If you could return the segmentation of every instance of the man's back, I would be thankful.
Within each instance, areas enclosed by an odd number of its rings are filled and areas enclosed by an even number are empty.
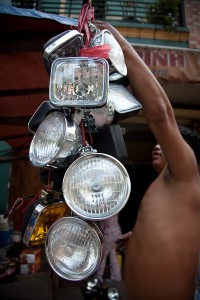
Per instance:
[[[154,181],[145,194],[140,207],[136,224],[129,242],[126,254],[125,269],[125,278],[131,299],[150,300],[187,300],[191,299],[195,289],[195,276],[197,268],[199,248],[200,208],[200,181],[188,182],[176,182],[165,168],[155,181]]]

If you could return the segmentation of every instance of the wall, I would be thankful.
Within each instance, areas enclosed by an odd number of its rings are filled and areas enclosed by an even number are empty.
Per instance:
[[[196,49],[200,49],[200,1],[198,0],[186,0],[184,1],[185,5],[185,10],[186,24],[189,28],[190,29],[189,38],[189,47],[192,48]]]

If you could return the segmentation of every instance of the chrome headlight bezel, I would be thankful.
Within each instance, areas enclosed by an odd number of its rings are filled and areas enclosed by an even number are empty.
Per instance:
[[[50,75],[51,71],[51,68],[52,64],[57,58],[68,57],[75,57],[79,55],[79,50],[84,47],[84,42],[83,37],[79,31],[75,30],[67,30],[51,38],[44,44],[43,49],[43,56],[46,67]]]
[[[102,233],[98,227],[94,222],[88,222],[76,217],[65,217],[56,221],[50,228],[47,235],[45,246],[45,253],[48,261],[53,270],[61,277],[68,280],[75,281],[83,280],[91,276],[95,272],[99,265],[103,256],[105,250],[104,239]]]
[[[108,101],[106,105],[102,107],[98,108],[84,109],[76,110],[73,117],[73,120],[79,125],[84,116],[89,116],[94,119],[95,125],[98,130],[102,128],[111,124],[114,118],[115,108],[114,110],[114,105],[111,101],[110,103],[108,98]]]

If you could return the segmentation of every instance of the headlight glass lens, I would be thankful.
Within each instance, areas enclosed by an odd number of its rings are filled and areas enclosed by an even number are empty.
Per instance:
[[[45,250],[47,258],[51,266],[56,273],[60,276],[66,279],[74,281],[85,279],[95,272],[101,260],[104,249],[103,237],[102,234],[98,228],[94,223],[90,224],[78,218],[74,217],[64,217],[55,222],[50,228],[48,232],[46,241]]]
[[[103,106],[107,101],[107,95],[109,80],[108,62],[104,59],[97,58],[71,57],[66,58],[60,58],[55,60],[52,65],[50,81],[50,85],[49,94],[50,100],[55,106],[78,107],[94,107]]]
[[[119,113],[127,113],[129,112],[138,110],[139,111],[142,107],[141,103],[139,102],[127,88],[122,85],[118,84],[110,83],[109,88],[108,98],[110,102],[114,105],[114,109]]]
[[[92,153],[81,157],[74,161],[69,167],[64,175],[62,189],[64,198],[67,204],[77,215],[86,219],[97,220],[106,219],[119,212],[125,205],[129,197],[131,188],[130,179],[127,171],[123,165],[115,158],[109,155],[101,153]]]
[[[71,210],[67,207],[66,203],[61,202],[57,202],[50,204],[45,204],[41,202],[41,203],[36,206],[27,225],[23,238],[23,242],[28,246],[36,246],[45,243],[46,235],[51,225],[58,219],[65,216],[69,215],[70,211]]]
[[[79,127],[74,123],[70,124],[67,120],[64,114],[58,111],[55,111],[46,116],[46,117],[40,124],[32,141],[30,146],[29,153],[30,160],[33,165],[40,167],[53,164],[60,161],[61,162],[67,157],[76,153],[81,142],[81,136]]]

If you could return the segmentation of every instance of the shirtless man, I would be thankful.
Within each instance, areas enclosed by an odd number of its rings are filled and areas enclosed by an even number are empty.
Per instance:
[[[152,73],[125,38],[113,27],[106,22],[95,21],[94,24],[100,29],[109,29],[123,49],[131,89],[136,97],[143,105],[142,111],[147,122],[158,143],[152,155],[153,165],[159,175],[155,181],[150,185],[143,198],[140,206],[136,223],[128,242],[125,260],[124,273],[125,282],[130,300],[193,300],[195,288],[195,277],[198,263],[200,240],[200,179],[198,169],[197,160],[191,147],[185,141],[179,131],[171,104],[162,88]]]

